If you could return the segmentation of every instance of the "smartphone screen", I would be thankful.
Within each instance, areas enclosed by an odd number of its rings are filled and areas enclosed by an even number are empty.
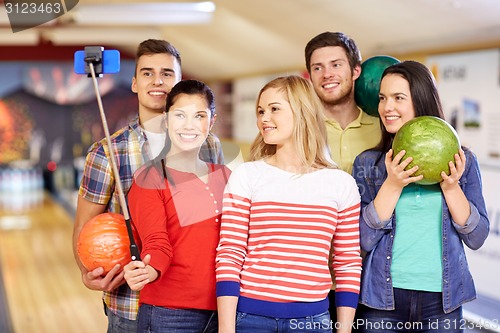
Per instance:
[[[103,50],[102,69],[102,74],[114,74],[119,73],[120,69],[120,54],[118,50]],[[81,50],[82,51],[76,51],[74,55],[74,69],[75,73],[80,74],[89,74],[90,72],[85,61],[85,51]],[[101,74],[100,72],[95,74]]]

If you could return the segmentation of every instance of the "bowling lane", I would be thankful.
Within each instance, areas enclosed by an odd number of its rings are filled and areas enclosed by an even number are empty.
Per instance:
[[[101,292],[91,291],[83,286],[79,271],[74,261],[72,250],[72,218],[63,207],[54,201],[48,194],[44,193],[38,205],[20,210],[17,205],[14,210],[5,205],[0,212],[0,260],[3,286],[13,328],[15,333],[33,332],[42,333],[89,333],[106,331],[106,318],[102,310]]]

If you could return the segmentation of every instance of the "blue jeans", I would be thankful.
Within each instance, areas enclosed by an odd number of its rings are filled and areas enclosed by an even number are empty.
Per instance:
[[[298,333],[302,332],[313,333],[331,333],[332,329],[329,312],[327,312],[313,316],[309,316],[300,318],[276,318],[250,314],[249,313],[237,312],[236,323],[236,332],[239,333]]]
[[[107,333],[137,333],[137,320],[130,320],[118,316],[111,311],[104,304],[104,311],[108,318],[108,326]]]
[[[442,293],[438,292],[434,292],[416,291],[394,288],[395,310],[378,310],[362,305],[358,306],[358,319],[354,324],[358,331],[362,333],[415,332],[454,333],[461,333],[466,325],[465,321],[462,317],[462,309],[461,307],[447,314],[443,310],[443,304]]]
[[[139,309],[138,318],[138,333],[161,333],[165,332],[172,333],[216,333],[218,328],[217,311],[189,309],[173,309],[145,304],[142,304]]]

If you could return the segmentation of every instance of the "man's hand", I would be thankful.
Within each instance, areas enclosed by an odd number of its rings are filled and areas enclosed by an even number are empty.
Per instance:
[[[104,276],[102,276],[104,269],[101,267],[97,268],[92,271],[82,273],[82,280],[84,284],[87,288],[92,290],[107,291],[111,291],[115,289],[124,283],[125,283],[124,276],[124,272],[118,263],[115,267]]]

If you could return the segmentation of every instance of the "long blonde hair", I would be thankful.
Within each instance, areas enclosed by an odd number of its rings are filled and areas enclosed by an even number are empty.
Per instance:
[[[274,88],[283,93],[285,98],[289,103],[291,107],[293,115],[293,138],[296,149],[304,167],[308,168],[337,168],[329,156],[329,151],[327,143],[327,137],[322,103],[316,94],[310,82],[306,79],[296,75],[289,75],[291,76],[279,77],[267,83],[260,91],[257,99],[256,114],[261,94],[268,89]],[[265,143],[261,134],[259,133],[250,148],[249,160],[252,161],[260,160],[273,155],[276,153],[276,145]]]

